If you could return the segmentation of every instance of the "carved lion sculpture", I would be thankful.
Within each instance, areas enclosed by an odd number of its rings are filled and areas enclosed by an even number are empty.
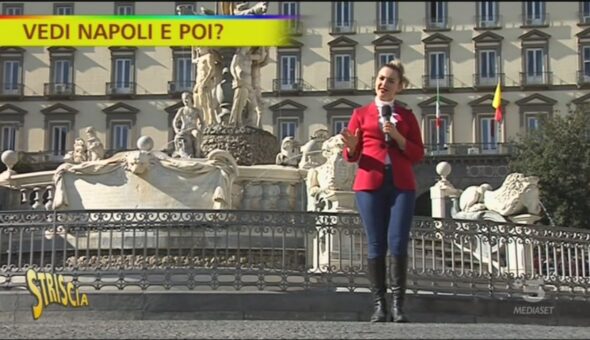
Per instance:
[[[486,191],[484,194],[484,203],[487,209],[495,211],[504,216],[509,216],[527,212],[534,215],[540,215],[541,211],[538,184],[539,178],[535,176],[525,176],[520,173],[512,173],[507,176],[501,187],[494,191]]]
[[[469,212],[473,212],[486,210],[484,203],[484,196],[485,192],[492,189],[491,185],[485,183],[479,186],[471,186],[465,189],[461,195],[459,201],[460,211]]]
[[[137,175],[140,175],[146,172],[150,166],[151,156],[150,154],[143,152],[137,152],[135,153],[130,153],[126,155],[125,160],[124,169],[133,173]]]

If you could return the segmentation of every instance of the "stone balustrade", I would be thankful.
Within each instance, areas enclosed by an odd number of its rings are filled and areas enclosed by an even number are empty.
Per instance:
[[[305,211],[305,178],[307,171],[294,168],[276,165],[256,165],[254,166],[238,166],[240,174],[233,183],[232,194],[232,208],[242,210],[276,210]],[[55,189],[53,181],[54,170],[22,174],[14,174],[1,183],[3,192],[0,196],[0,210],[51,210]]]

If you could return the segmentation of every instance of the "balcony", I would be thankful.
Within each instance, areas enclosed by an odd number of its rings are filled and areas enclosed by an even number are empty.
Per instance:
[[[426,75],[422,76],[423,80],[423,84],[422,86],[424,90],[436,90],[437,85],[439,89],[444,89],[448,90],[453,88],[453,75],[451,74],[438,75],[440,76],[438,78],[434,78],[430,75]]]
[[[549,13],[542,13],[537,15],[525,14],[522,15],[522,23],[523,21],[522,27],[541,27],[548,26],[549,24]]]
[[[477,15],[479,16],[475,16],[474,23],[475,21],[475,29],[492,29],[501,28],[502,26],[503,19],[501,15],[485,16],[481,16]]]
[[[293,95],[301,93],[303,90],[303,78],[298,78],[296,79],[273,79],[273,92],[278,95],[285,94],[293,94]]]
[[[450,28],[450,21],[449,23],[450,18],[447,16],[439,16],[435,17],[424,18],[425,24],[426,30],[428,31],[445,30],[449,30]]]
[[[590,71],[577,71],[577,75],[576,80],[577,78],[577,83],[578,87],[590,87]]]
[[[1,83],[0,90],[0,97],[5,98],[21,98],[24,94],[24,84],[20,83]]]
[[[520,81],[521,87],[540,87],[545,88],[552,84],[552,72],[538,72],[532,73],[520,72]]]
[[[194,81],[168,81],[168,94],[179,94],[186,91],[191,92],[192,92],[194,87],[195,83]]]
[[[498,73],[494,75],[489,75],[491,74],[484,75],[477,73],[473,75],[473,80],[474,88],[478,89],[483,88],[492,88],[497,86],[498,82],[504,85],[504,73]]]
[[[136,84],[133,82],[107,82],[106,85],[106,94],[110,96],[122,96],[122,97],[135,95],[136,91]]]
[[[400,20],[396,19],[397,20],[388,20],[390,21],[384,20],[379,20],[375,21],[376,33],[384,33],[399,32],[400,30]]]
[[[327,78],[327,87],[328,91],[333,92],[352,92],[357,89],[357,85],[358,77],[350,77],[348,78]]]
[[[356,21],[343,21],[339,22],[330,22],[330,34],[352,34],[356,33]]]
[[[72,83],[44,83],[44,95],[50,97],[57,97],[61,98],[65,97],[65,98],[73,96],[74,94],[75,85]]]
[[[511,143],[444,143],[440,144],[425,144],[424,147],[426,156],[446,156],[450,155],[459,156],[468,156],[491,155],[509,155],[515,153],[515,145]]]

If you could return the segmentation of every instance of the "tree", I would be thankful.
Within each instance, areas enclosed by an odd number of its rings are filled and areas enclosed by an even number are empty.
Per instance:
[[[541,120],[539,128],[520,136],[520,140],[515,142],[516,149],[509,162],[510,171],[539,177],[540,199],[545,208],[549,218],[545,217],[544,223],[552,222],[559,226],[590,229],[590,106],[579,106],[574,110],[569,106],[567,115],[555,115]]]

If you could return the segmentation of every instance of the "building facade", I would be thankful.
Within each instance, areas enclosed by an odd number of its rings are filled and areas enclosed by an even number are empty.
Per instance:
[[[335,134],[345,126],[353,109],[373,100],[374,76],[380,65],[394,58],[403,60],[411,85],[398,98],[401,103],[411,108],[420,123],[428,155],[499,155],[506,152],[507,144],[518,135],[538,127],[541,116],[567,113],[569,105],[590,102],[590,1],[560,2],[536,1],[510,2],[489,1],[475,2],[318,2],[274,1],[269,3],[268,13],[300,16],[292,24],[294,35],[290,46],[271,49],[271,62],[261,71],[265,108],[263,127],[280,138],[291,135],[303,143],[321,128]],[[152,136],[155,149],[170,149],[173,138],[171,120],[180,104],[180,93],[193,87],[195,76],[189,47],[24,47],[0,46],[0,147],[26,153],[32,162],[59,162],[67,151],[71,150],[76,137],[85,137],[85,128],[92,125],[108,150],[134,149],[136,139],[142,135]],[[6,15],[113,15],[150,15],[175,14],[178,4],[186,9],[215,8],[215,2],[33,2],[1,1],[2,13]],[[497,124],[491,104],[497,82],[502,83],[504,120]],[[438,97],[443,126],[435,128],[435,114]]]

